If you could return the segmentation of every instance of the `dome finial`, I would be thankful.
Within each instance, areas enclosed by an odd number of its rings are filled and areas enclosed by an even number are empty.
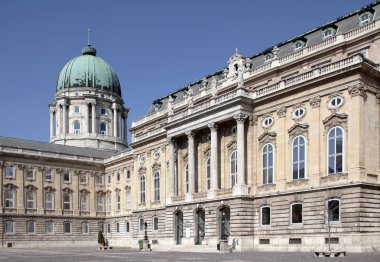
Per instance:
[[[91,55],[96,56],[96,49],[92,47],[91,48],[90,37],[90,27],[88,27],[88,44],[86,48],[85,46],[82,50],[82,54],[85,55]]]
[[[90,47],[91,46],[90,41],[90,27],[88,27],[88,46]]]

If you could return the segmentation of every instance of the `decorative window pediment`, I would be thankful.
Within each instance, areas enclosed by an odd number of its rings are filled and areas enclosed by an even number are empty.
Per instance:
[[[203,150],[203,154],[206,159],[210,157],[211,153],[211,147],[210,146],[206,146],[208,147]]]
[[[275,145],[276,138],[277,134],[274,132],[270,132],[266,131],[261,135],[260,136],[258,139],[261,148],[264,144],[271,143]]]
[[[308,132],[308,128],[309,126],[310,125],[306,124],[297,123],[291,127],[288,131],[290,137],[294,137],[299,135],[303,135],[307,137]]]
[[[328,130],[335,126],[342,126],[347,132],[347,123],[348,115],[344,113],[338,114],[340,113],[333,113],[328,117],[323,120],[323,124],[325,127],[325,134],[326,134]]]
[[[7,190],[14,190],[18,189],[18,186],[15,185],[11,183],[8,183],[4,185],[4,189]]]
[[[37,191],[38,188],[33,185],[27,185],[26,187],[25,185],[25,190],[28,191]]]
[[[104,191],[100,190],[95,192],[98,197],[103,197],[106,193]]]
[[[82,195],[86,195],[90,194],[90,191],[86,189],[82,189],[78,192]]]
[[[237,142],[235,137],[234,139],[231,140],[227,145],[228,152],[230,153],[235,150],[236,150],[237,146]]]
[[[158,171],[160,171],[161,167],[161,164],[158,163],[154,163],[152,166],[152,168],[153,172]]]
[[[62,189],[63,193],[69,194],[75,192],[70,188],[66,188],[68,187]]]
[[[48,193],[52,192],[55,192],[56,191],[53,187],[49,186],[48,186],[44,188],[45,192],[50,192]]]
[[[141,174],[139,175],[144,174],[145,174],[147,170],[146,167],[140,167],[138,170],[138,174]]]

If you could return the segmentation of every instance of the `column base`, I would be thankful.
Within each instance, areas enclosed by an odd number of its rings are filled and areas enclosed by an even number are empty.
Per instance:
[[[248,195],[248,186],[246,185],[236,185],[233,189],[233,195],[235,196]]]
[[[173,204],[173,198],[175,197],[171,196],[167,196],[166,199],[166,204],[170,204],[168,205]]]
[[[217,189],[211,189],[207,191],[207,199],[215,199],[217,196]]]
[[[193,194],[191,193],[186,193],[185,198],[185,202],[189,202],[193,201]]]

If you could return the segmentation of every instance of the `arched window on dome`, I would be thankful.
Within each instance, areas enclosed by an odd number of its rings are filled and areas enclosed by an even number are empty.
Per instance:
[[[74,133],[78,134],[80,133],[81,125],[79,121],[77,120],[73,122],[73,129]]]
[[[103,121],[100,125],[100,134],[105,135],[107,135],[107,126]]]

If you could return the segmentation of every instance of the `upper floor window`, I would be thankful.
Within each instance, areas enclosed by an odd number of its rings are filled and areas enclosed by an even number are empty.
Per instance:
[[[88,199],[87,195],[83,194],[80,199],[81,211],[86,211],[84,212],[88,211]]]
[[[263,226],[270,226],[271,224],[271,207],[269,206],[264,206],[260,208],[260,225]]]
[[[121,207],[121,201],[120,192],[116,192],[116,210],[119,211],[120,211]]]
[[[267,53],[265,56],[265,62],[267,62],[271,61],[274,57],[273,53]]]
[[[333,127],[328,133],[328,174],[342,173],[343,171],[344,153],[344,132],[342,128],[340,127]]]
[[[146,200],[145,197],[145,181],[146,183],[145,175],[141,175],[140,180],[140,203],[143,204],[144,204]]]
[[[335,96],[331,98],[328,103],[328,107],[333,109],[336,108],[337,108],[343,105],[344,101],[343,97],[339,96]]]
[[[111,194],[108,194],[107,197],[107,212],[111,212],[112,206]]]
[[[104,212],[104,203],[105,205],[104,200],[104,196],[98,196],[97,199],[97,211],[100,212]]]
[[[294,138],[292,148],[292,169],[293,179],[295,180],[300,179],[304,179],[305,178],[306,160],[306,152],[305,147],[306,149],[305,138],[302,136],[298,136]]]
[[[331,37],[335,35],[336,31],[336,29],[332,27],[327,27],[327,28],[323,30],[322,35],[322,39],[326,39]]]
[[[34,180],[35,178],[34,174],[34,170],[33,168],[29,168],[27,169],[26,178],[28,180]]]
[[[35,192],[33,191],[27,191],[26,194],[26,208],[29,209],[35,209],[36,207],[35,200],[36,202],[35,196]]]
[[[80,107],[78,106],[74,106],[74,113],[80,113]]]
[[[185,169],[185,192],[188,193],[189,191],[189,171],[188,164],[186,164]]]
[[[263,148],[263,184],[271,184],[273,183],[274,169],[274,156],[273,145],[271,144],[266,144]]]
[[[81,174],[80,177],[80,184],[87,184],[87,175],[85,174]]]
[[[273,123],[274,122],[272,117],[269,116],[269,117],[264,118],[264,119],[262,123],[263,127],[270,127]]]
[[[326,205],[327,205],[326,209],[327,213],[327,223],[336,222],[340,222],[341,218],[340,203],[340,199],[331,199],[327,201]]]
[[[97,184],[99,185],[103,185],[104,183],[104,176],[103,175],[99,175],[98,177],[97,175]]]
[[[65,193],[64,195],[63,193],[63,209],[67,211],[70,211],[71,209],[71,198],[70,194]]]
[[[126,209],[131,209],[131,194],[130,190],[127,190],[126,193]]]
[[[154,174],[154,201],[160,201],[160,172],[158,171],[157,170]]]
[[[359,20],[359,24],[361,25],[365,25],[372,22],[373,20],[373,13],[369,11],[365,12],[361,14],[360,13]]]
[[[79,132],[80,134],[81,125],[79,121],[77,120],[73,122],[73,132],[78,134]]]
[[[230,169],[231,183],[231,187],[234,187],[236,185],[237,181],[237,152],[236,150],[232,152],[230,159]]]
[[[63,177],[63,182],[70,182],[71,181],[71,177],[69,172],[64,172]]]
[[[303,46],[304,48],[306,44],[305,41],[301,40],[297,40],[296,42],[295,40],[293,47],[294,51],[297,51],[303,48]]]
[[[102,115],[106,115],[106,109],[104,108],[100,108],[100,114]]]
[[[106,123],[101,123],[100,126],[100,134],[105,135],[107,135],[107,127]]]
[[[44,180],[47,181],[52,181],[52,172],[50,170],[46,170],[43,172]]]
[[[211,158],[208,158],[206,164],[206,173],[207,185],[207,189],[208,191],[211,187],[211,168],[210,161],[211,163]]]
[[[15,166],[7,165],[5,167],[5,177],[9,178],[13,178],[15,174],[14,167]]]
[[[118,172],[116,172],[116,181],[119,182],[120,182],[120,173]]]
[[[54,208],[54,200],[53,193],[51,192],[46,192],[45,195],[45,209],[48,210],[53,210]]]
[[[4,194],[5,208],[15,208],[15,191],[11,190],[6,190]]]
[[[295,203],[291,204],[291,213],[290,211],[291,219],[291,224],[302,224],[303,222],[303,205],[300,203]]]
[[[130,173],[131,173],[129,169],[126,169],[125,172],[126,181],[127,180],[131,179],[130,178]]]
[[[293,118],[297,118],[296,119],[303,117],[305,114],[306,113],[304,108],[303,107],[299,107],[295,109],[292,114],[293,114]]]
[[[107,184],[111,184],[111,175],[108,175],[107,178]]]

